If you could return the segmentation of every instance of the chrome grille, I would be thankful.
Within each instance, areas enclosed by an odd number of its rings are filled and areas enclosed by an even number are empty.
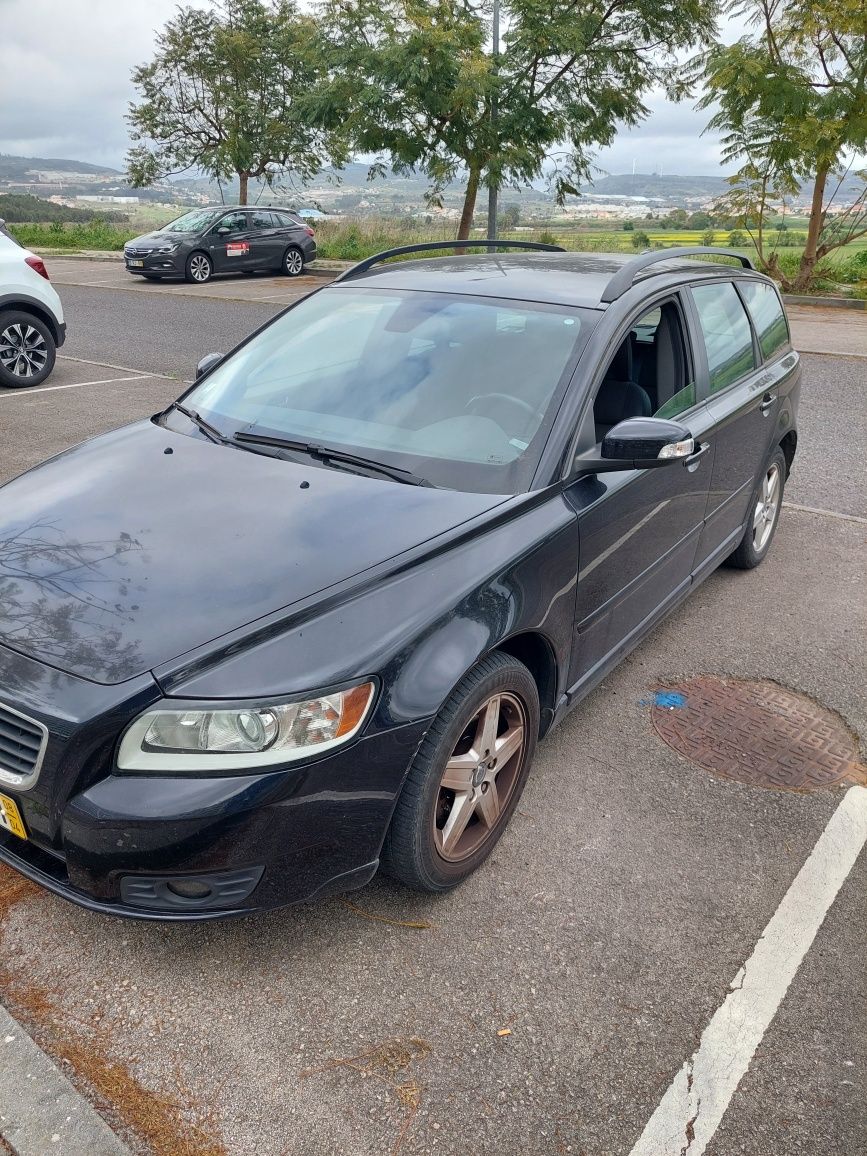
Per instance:
[[[0,780],[19,786],[29,786],[38,773],[47,741],[47,730],[39,723],[0,703]]]

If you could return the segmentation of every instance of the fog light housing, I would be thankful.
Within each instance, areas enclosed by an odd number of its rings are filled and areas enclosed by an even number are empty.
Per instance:
[[[238,908],[250,896],[262,878],[264,866],[256,866],[241,869],[175,876],[133,875],[121,876],[120,891],[122,901],[130,906],[167,912],[187,910],[192,913],[218,908]]]
[[[167,888],[171,893],[185,899],[203,899],[209,897],[212,889],[210,885],[200,880],[194,879],[178,879],[167,882]]]

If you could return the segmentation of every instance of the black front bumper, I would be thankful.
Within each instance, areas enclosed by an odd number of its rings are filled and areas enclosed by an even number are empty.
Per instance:
[[[59,830],[51,843],[39,835],[38,812],[44,811],[41,777],[30,791],[17,792],[5,784],[1,790],[15,800],[31,838],[25,841],[5,832],[0,833],[0,860],[52,891],[91,910],[143,919],[208,919],[275,908],[362,886],[375,874],[383,841],[403,778],[426,727],[413,724],[367,737],[320,760],[275,771],[216,777],[110,774],[70,797],[60,816]],[[173,894],[173,886],[204,881],[212,893],[200,901]]]
[[[7,777],[0,790],[17,804],[29,839],[0,830],[0,860],[59,895],[94,911],[143,919],[211,919],[279,907],[364,885],[375,873],[384,837],[408,767],[428,725],[426,721],[382,728],[373,715],[364,736],[314,761],[220,776],[115,773],[114,756],[119,737],[129,722],[161,696],[150,675],[111,687],[68,676],[0,646],[0,686],[4,703],[45,726],[50,734],[39,774],[29,789],[19,790]],[[211,895],[201,902],[173,894],[170,886],[203,880],[213,885]],[[26,694],[10,695],[13,686],[26,688]]]
[[[186,257],[175,254],[157,254],[153,253],[145,256],[131,259],[124,254],[125,267],[128,272],[135,275],[143,275],[147,273],[156,273],[167,276],[184,274]],[[130,265],[130,260],[135,260],[143,262],[138,266]]]

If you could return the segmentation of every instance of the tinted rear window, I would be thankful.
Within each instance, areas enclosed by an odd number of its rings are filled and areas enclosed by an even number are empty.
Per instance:
[[[752,333],[748,318],[738,293],[731,281],[693,287],[692,292],[699,315],[707,353],[711,393],[717,392],[734,383],[755,368]]]
[[[768,359],[789,342],[788,326],[780,299],[775,289],[771,286],[760,282],[746,281],[738,283],[758,334],[761,351],[764,358]]]

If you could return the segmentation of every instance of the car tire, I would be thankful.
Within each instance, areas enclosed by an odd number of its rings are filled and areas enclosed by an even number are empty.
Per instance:
[[[785,456],[781,448],[777,446],[764,467],[755,490],[750,509],[749,521],[743,537],[737,548],[726,560],[726,564],[734,568],[747,570],[757,567],[768,553],[775,534],[781,511],[787,468]]]
[[[490,854],[505,829],[524,788],[534,756],[539,730],[539,699],[536,684],[528,669],[513,657],[497,651],[480,662],[458,684],[430,726],[413,761],[393,815],[383,848],[382,865],[387,874],[412,889],[435,893],[448,891],[468,877]],[[466,784],[467,789],[454,789],[449,784]]]
[[[56,358],[56,342],[50,327],[35,315],[25,311],[8,311],[0,313],[0,387],[11,388],[23,388],[38,385],[48,378],[54,367]]]
[[[203,251],[195,251],[188,257],[185,268],[185,280],[190,283],[201,284],[207,283],[213,275],[213,264],[210,258]]]
[[[296,246],[291,246],[286,249],[283,258],[282,265],[282,269],[285,275],[291,277],[296,277],[301,275],[304,271],[304,258],[301,249]]]

